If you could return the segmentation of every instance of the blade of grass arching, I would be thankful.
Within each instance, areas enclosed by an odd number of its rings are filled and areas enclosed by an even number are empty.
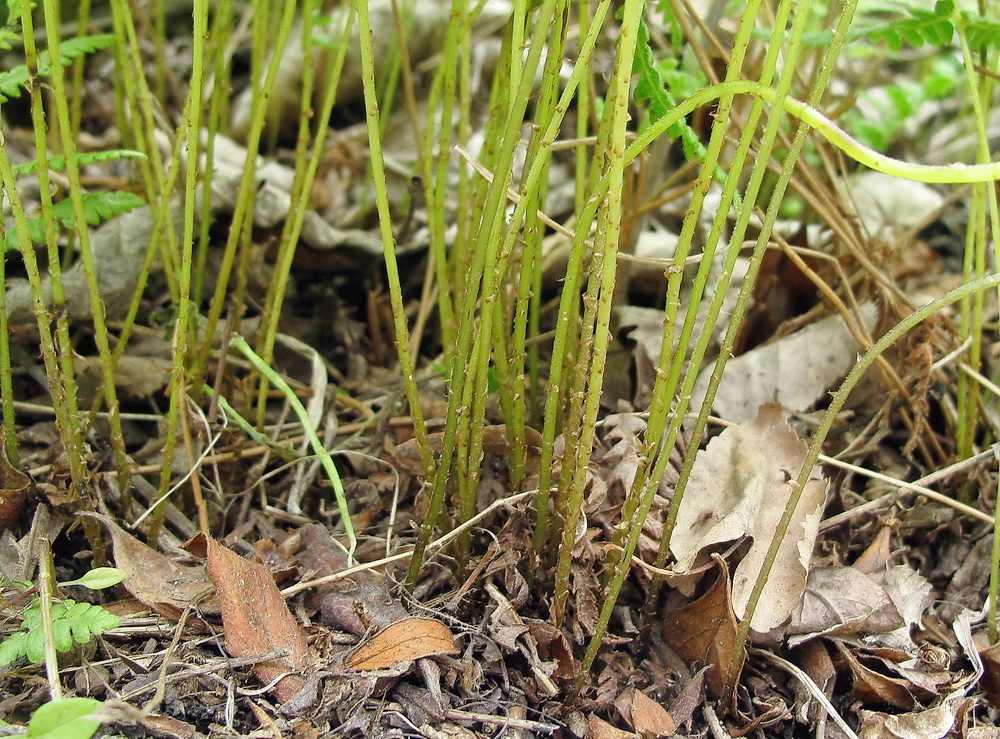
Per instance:
[[[186,109],[187,113],[186,122],[187,130],[185,179],[179,279],[179,297],[173,335],[173,362],[170,384],[171,391],[167,417],[166,438],[163,451],[163,464],[159,486],[159,495],[162,499],[169,488],[176,444],[179,413],[186,396],[184,391],[186,372],[189,362],[189,343],[191,331],[191,306],[190,302],[194,241],[194,225],[197,208],[195,199],[198,176],[197,166],[202,112],[201,100],[205,73],[204,54],[207,34],[208,0],[193,0],[193,21],[192,65]],[[161,503],[153,509],[148,535],[155,541],[166,509]]]
[[[18,447],[16,437],[16,425],[10,356],[10,338],[5,299],[6,291],[4,288],[0,293],[0,402],[2,402],[2,442],[7,460],[16,469],[20,469]],[[0,258],[0,286],[6,286],[6,258]],[[1,218],[0,221],[0,244],[5,243],[6,232]]]
[[[261,3],[260,12],[254,14],[254,59],[263,59],[267,40],[274,38],[271,56],[261,80],[259,74],[262,65],[253,65],[257,72],[252,82],[254,89],[246,147],[246,158],[217,280],[207,316],[204,336],[192,370],[194,381],[192,385],[199,390],[207,369],[208,357],[215,339],[219,321],[226,303],[226,296],[239,246],[242,262],[248,253],[253,203],[256,187],[256,163],[267,110],[267,102],[274,89],[281,57],[285,50],[295,15],[295,2],[288,2],[283,7],[277,30],[268,21],[270,14],[266,3]],[[237,293],[240,289],[246,276],[237,274]],[[237,295],[235,313],[240,314],[242,309]]]
[[[285,220],[276,260],[265,301],[264,322],[257,351],[267,364],[271,362],[281,314],[281,304],[285,296],[296,248],[309,204],[309,196],[324,149],[326,124],[330,117],[335,101],[348,46],[352,23],[352,13],[344,12],[339,44],[327,80],[315,125],[315,135],[310,132],[310,119],[304,113],[300,122],[299,139],[290,208]],[[257,404],[258,412],[257,425],[263,427],[267,386],[262,383]],[[313,84],[303,79],[303,112],[312,108],[309,99],[313,93]],[[303,23],[303,48],[306,60],[311,59],[310,45],[307,41],[307,34],[311,37],[311,23]],[[307,148],[312,135],[311,148]]]
[[[604,242],[602,251],[595,248],[595,280],[600,280],[586,398],[579,442],[570,455],[573,486],[568,500],[567,515],[560,547],[552,614],[555,623],[561,623],[566,601],[572,552],[576,543],[577,523],[581,514],[587,471],[592,453],[600,398],[603,388],[604,369],[611,336],[610,321],[622,224],[626,141],[631,78],[639,25],[645,4],[640,0],[625,0],[607,103],[612,109],[608,146],[597,153],[606,162],[608,178],[608,193],[604,202],[600,237]],[[584,330],[589,329],[585,320]]]
[[[379,113],[377,103],[371,29],[365,0],[353,0],[358,23],[363,86],[367,112],[366,119],[369,143],[371,168],[388,284],[392,311],[397,352],[404,384],[404,389],[414,427],[414,434],[420,449],[421,460],[429,476],[434,467],[416,381],[414,361],[409,352],[407,321],[404,307],[398,266],[395,255],[395,241],[392,229],[391,216],[386,185],[384,164],[379,135]]]
[[[876,359],[911,329],[938,311],[976,292],[997,289],[1000,285],[1000,274],[994,274],[963,285],[934,300],[909,314],[882,336],[857,362],[836,392],[832,394],[831,401],[812,437],[806,457],[792,487],[793,491],[786,505],[746,607],[746,611],[736,637],[733,663],[729,666],[726,687],[723,695],[731,695],[739,667],[737,655],[741,654],[747,640],[753,615],[759,602],[761,594],[782,542],[781,532],[786,531],[803,490],[822,451],[823,445],[839,413],[851,392]]]
[[[105,319],[104,304],[98,285],[93,255],[90,247],[88,221],[83,202],[83,192],[72,131],[64,71],[59,61],[59,36],[60,14],[54,0],[43,0],[43,6],[50,64],[50,81],[54,94],[53,99],[63,153],[65,157],[69,194],[73,209],[77,241],[87,284],[94,327],[94,339],[97,346],[103,375],[102,382],[104,399],[108,409],[112,448],[120,486],[123,491],[129,488],[129,461],[126,454],[115,380],[115,372]]]
[[[262,374],[283,393],[298,417],[305,434],[322,465],[333,487],[338,508],[349,544],[348,553],[348,564],[353,563],[353,556],[357,545],[357,541],[351,519],[344,488],[331,456],[318,436],[306,409],[285,380],[279,375],[253,351],[245,339],[238,335],[234,335],[229,344],[239,350],[253,365],[256,370]]]

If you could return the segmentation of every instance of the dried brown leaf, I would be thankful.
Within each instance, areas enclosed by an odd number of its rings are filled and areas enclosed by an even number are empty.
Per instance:
[[[94,515],[108,527],[112,537],[115,565],[125,573],[123,585],[134,597],[156,612],[173,621],[178,620],[183,610],[213,586],[202,565],[181,565],[137,540],[118,526],[110,518]],[[200,612],[208,615],[216,615],[220,612],[214,601],[202,600],[198,602]]]
[[[398,662],[404,662],[437,655],[454,654],[459,652],[451,632],[446,625],[434,619],[413,617],[395,623],[376,634],[356,648],[348,660],[350,667],[358,671],[384,670]]]
[[[625,690],[616,701],[616,707],[635,732],[643,736],[651,736],[655,737],[668,736],[674,733],[677,727],[669,712],[660,704],[652,699],[636,688],[630,687]]]
[[[282,704],[294,697],[307,684],[303,676],[311,662],[304,631],[290,612],[266,566],[245,559],[214,541],[211,537],[206,537],[208,551],[207,570],[215,586],[222,612],[226,651],[233,657],[252,656],[285,649],[290,650],[287,656],[256,663],[253,669],[259,680],[266,685],[283,675],[274,687],[273,693]]]
[[[688,664],[699,663],[706,665],[708,669],[705,676],[709,694],[714,698],[721,697],[724,689],[726,673],[734,652],[738,623],[732,609],[728,570],[723,559],[716,557],[720,572],[716,581],[702,597],[667,614],[664,619],[664,638]],[[741,658],[745,659],[745,651]]]
[[[764,404],[753,420],[725,430],[697,455],[686,494],[679,508],[671,549],[678,561],[674,569],[680,573],[690,570],[706,557],[708,552],[724,543],[750,537],[754,543],[735,570],[733,584],[733,607],[738,616],[743,617],[752,590],[787,502],[794,491],[794,481],[807,454],[805,445],[783,419],[781,405]],[[752,628],[758,632],[767,632],[783,624],[799,601],[804,590],[811,556],[826,496],[826,483],[817,470],[805,485],[752,620]]]
[[[8,460],[4,446],[0,444],[0,532],[4,531],[15,526],[26,495],[31,483],[30,478],[22,472],[11,466]]]
[[[588,723],[586,735],[587,739],[636,739],[638,735],[619,729],[595,716],[591,716]]]

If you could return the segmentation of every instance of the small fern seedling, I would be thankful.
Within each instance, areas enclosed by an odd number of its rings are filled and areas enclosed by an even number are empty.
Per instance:
[[[94,636],[121,625],[120,618],[100,606],[66,599],[54,603],[52,616],[56,649],[60,652],[70,651],[74,645],[89,643]],[[44,643],[42,629],[42,615],[39,601],[36,595],[29,606],[20,613],[21,629],[0,643],[0,666],[5,665],[25,656],[32,663],[44,662]],[[61,586],[80,585],[93,590],[114,586],[124,578],[124,573],[116,568],[102,567],[90,571],[81,579],[60,583]]]

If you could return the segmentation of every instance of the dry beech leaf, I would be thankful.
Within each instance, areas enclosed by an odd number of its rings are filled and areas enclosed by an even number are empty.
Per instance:
[[[15,526],[28,489],[31,481],[27,475],[11,466],[7,458],[5,448],[0,444],[0,532]]]
[[[841,316],[837,314],[820,320],[773,342],[763,345],[730,360],[727,364],[713,404],[714,411],[727,421],[741,423],[752,418],[759,405],[775,401],[791,411],[807,411],[848,373],[855,363],[860,347]],[[713,368],[710,364],[699,376],[692,393],[692,407],[699,407],[705,395]],[[872,303],[864,303],[860,309],[862,321],[870,329],[874,326],[878,311]]]
[[[672,735],[676,730],[676,724],[668,711],[660,704],[652,699],[636,688],[630,687],[621,694],[616,702],[616,707],[636,733],[645,736],[657,737]]]
[[[956,715],[960,705],[960,699],[948,699],[935,707],[925,710],[894,715],[866,710],[860,711],[861,723],[858,733],[860,739],[942,739],[950,735],[956,723]]]
[[[183,610],[212,586],[202,565],[181,565],[137,540],[106,517],[98,514],[89,514],[103,522],[112,535],[115,565],[125,573],[123,584],[130,594],[149,608],[173,621],[178,620]],[[209,615],[217,615],[219,611],[214,601],[203,599],[198,602],[200,612]]]
[[[587,739],[636,739],[639,735],[619,729],[595,716],[591,716],[588,723],[586,735]]]
[[[243,558],[206,536],[207,547],[207,570],[215,586],[222,613],[226,652],[233,657],[245,657],[286,649],[290,650],[288,656],[256,663],[253,670],[262,684],[267,685],[280,676],[284,675],[273,688],[274,696],[284,704],[306,686],[303,676],[311,662],[304,632],[289,610],[276,585],[269,570],[263,565]]]
[[[403,620],[389,626],[358,646],[347,660],[350,667],[358,671],[370,671],[387,669],[397,662],[404,662],[437,655],[454,654],[459,652],[451,632],[446,625],[435,619],[412,617]]]
[[[724,560],[716,555],[715,559],[720,570],[716,581],[703,596],[667,614],[664,619],[664,639],[689,664],[700,663],[707,666],[705,677],[709,695],[715,698],[721,697],[724,689],[726,673],[734,651],[738,624],[732,609],[729,582],[729,573]],[[745,652],[740,659],[745,659]]]
[[[680,506],[671,545],[677,563],[674,568],[678,572],[687,572],[704,560],[708,552],[722,544],[748,537],[754,542],[735,570],[733,584],[733,608],[739,618],[743,617],[753,587],[806,455],[806,446],[784,420],[781,405],[765,404],[760,407],[754,419],[723,431],[696,458],[687,491]],[[805,588],[809,565],[826,497],[826,484],[817,469],[805,485],[752,620],[752,628],[757,632],[767,632],[782,625],[799,602]]]

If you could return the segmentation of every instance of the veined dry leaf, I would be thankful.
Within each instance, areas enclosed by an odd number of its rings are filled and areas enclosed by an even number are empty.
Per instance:
[[[865,710],[859,711],[862,721],[858,734],[861,739],[942,739],[950,734],[955,725],[959,700],[951,699],[943,702],[936,707],[925,710],[895,715]]]
[[[447,654],[455,654],[459,652],[451,632],[446,625],[435,619],[412,617],[398,622],[381,631],[355,649],[348,660],[348,664],[357,671],[383,670],[398,662],[411,661],[426,657]]]
[[[722,697],[727,670],[734,651],[738,625],[732,609],[728,569],[724,560],[716,555],[715,559],[720,570],[717,580],[703,596],[667,614],[664,619],[664,638],[688,664],[699,663],[706,665],[705,679],[709,694],[714,698]]]
[[[30,478],[22,472],[12,467],[9,462],[4,447],[0,444],[0,532],[13,527],[16,523],[27,491],[31,482]]]
[[[860,347],[840,315],[832,315],[768,344],[763,345],[730,360],[727,364],[713,404],[714,411],[725,420],[740,423],[750,419],[760,405],[775,401],[791,411],[807,411],[848,373],[855,363]],[[698,408],[704,398],[713,367],[708,366],[699,376],[692,393],[692,407]],[[861,305],[861,319],[871,330],[877,317],[877,310],[872,303]]]
[[[619,729],[595,716],[591,716],[588,723],[586,735],[587,739],[636,739],[639,735]]]
[[[658,737],[672,735],[676,730],[676,724],[668,711],[660,704],[652,699],[636,688],[631,687],[624,690],[616,702],[616,707],[632,728],[641,736]]]
[[[790,647],[817,636],[841,636],[887,632],[898,628],[905,623],[877,577],[867,575],[850,567],[816,569],[809,573],[806,588],[800,602],[793,611],[791,621],[784,630],[785,634],[797,637],[789,640]]]
[[[177,621],[185,608],[212,586],[202,565],[181,565],[137,540],[106,517],[98,514],[89,514],[103,522],[112,536],[115,565],[126,574],[122,583],[129,593],[145,605],[170,620]],[[208,615],[218,615],[218,607],[213,600],[206,599],[199,602],[199,609]]]
[[[226,651],[233,657],[252,656],[285,649],[289,650],[288,656],[256,663],[253,668],[259,680],[266,685],[283,675],[273,689],[274,696],[282,703],[287,702],[307,685],[303,675],[309,667],[311,660],[304,632],[289,610],[268,569],[264,565],[246,560],[206,535],[207,551],[207,570],[215,585],[222,613]]]
[[[733,582],[733,607],[738,617],[743,618],[751,591],[806,455],[806,446],[784,420],[781,407],[775,403],[761,406],[753,420],[725,430],[697,455],[686,494],[679,508],[671,549],[678,562],[673,569],[682,573],[696,567],[704,552],[723,543],[750,537],[754,542],[736,569]],[[752,628],[758,632],[767,632],[782,625],[799,602],[805,587],[811,557],[826,497],[826,483],[817,469],[805,485],[752,620]]]

